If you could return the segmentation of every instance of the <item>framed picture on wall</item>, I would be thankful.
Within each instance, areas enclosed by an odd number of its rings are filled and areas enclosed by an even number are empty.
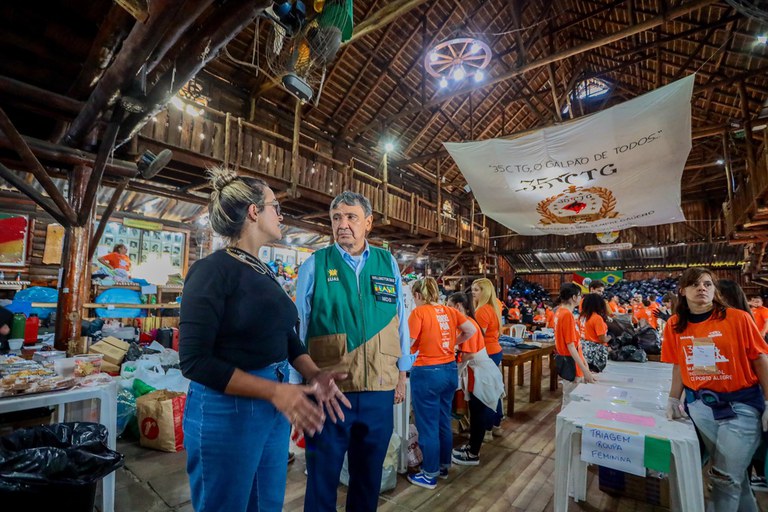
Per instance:
[[[24,267],[29,233],[29,221],[28,216],[24,215],[0,213],[0,266]]]

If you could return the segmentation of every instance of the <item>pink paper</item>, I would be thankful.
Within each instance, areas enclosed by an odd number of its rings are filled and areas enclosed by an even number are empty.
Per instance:
[[[655,419],[652,417],[633,414],[628,413],[614,412],[606,410],[598,410],[596,416],[601,419],[607,419],[616,421],[626,423],[650,427],[655,427]]]

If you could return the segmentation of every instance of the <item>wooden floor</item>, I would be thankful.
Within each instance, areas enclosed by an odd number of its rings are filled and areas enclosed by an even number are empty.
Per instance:
[[[533,404],[528,403],[529,365],[526,365],[525,386],[517,388],[514,418],[503,420],[504,435],[482,445],[480,466],[452,466],[448,480],[438,480],[438,487],[433,491],[410,485],[404,476],[398,475],[397,488],[382,494],[379,501],[380,511],[449,511],[453,512],[472,511],[540,512],[553,510],[555,438],[555,419],[561,405],[561,389],[550,393],[548,385],[549,372],[545,363],[542,388],[543,400]],[[615,498],[599,490],[597,474],[590,467],[586,503],[569,502],[569,511],[619,511],[623,512],[667,510],[634,500]],[[296,461],[289,469],[284,511],[302,511],[306,479],[303,453],[298,452]],[[346,495],[344,486],[339,486],[337,508],[343,511]],[[759,510],[768,510],[768,494],[758,494]],[[455,436],[455,444],[466,442],[465,437]]]

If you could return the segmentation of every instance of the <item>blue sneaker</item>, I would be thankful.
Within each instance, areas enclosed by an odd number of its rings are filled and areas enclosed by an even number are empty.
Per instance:
[[[436,478],[428,476],[421,471],[415,474],[409,474],[406,479],[411,483],[418,486],[428,489],[432,490],[436,488]]]
[[[439,476],[437,476],[441,479],[447,480],[449,475],[448,474],[449,468],[447,467],[442,467],[440,470]]]

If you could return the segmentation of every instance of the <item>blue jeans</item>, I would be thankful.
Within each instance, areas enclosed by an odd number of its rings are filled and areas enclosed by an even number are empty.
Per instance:
[[[352,404],[351,409],[344,409],[345,421],[334,424],[328,417],[321,432],[312,437],[306,436],[307,485],[304,508],[304,512],[325,512],[336,511],[337,491],[345,452],[348,456],[349,485],[345,510],[359,512],[372,512],[377,509],[384,461],[394,425],[393,411],[394,399],[394,390],[388,391],[346,392],[346,396]]]
[[[279,512],[282,508],[285,494],[290,426],[286,418],[268,401],[224,394],[193,381],[188,392],[183,424],[185,448],[187,452],[187,464],[193,509],[198,512],[219,511],[238,512],[242,511]],[[280,362],[248,373],[268,380],[287,382],[288,362]]]
[[[503,412],[501,398],[498,402],[496,412],[492,415],[493,419],[493,427],[499,427],[503,418]],[[501,365],[503,357],[503,351],[494,354],[490,354],[489,357],[497,366]],[[521,367],[519,371],[522,371],[522,367]]]
[[[718,512],[758,512],[757,504],[751,489],[747,469],[756,450],[760,443],[762,433],[761,416],[755,408],[738,402],[733,402],[733,409],[736,413],[736,417],[719,421],[715,420],[711,409],[699,400],[688,404],[689,414],[694,423],[709,454],[712,465],[710,472],[712,487],[708,509]]]
[[[426,475],[433,477],[437,476],[441,467],[449,467],[451,463],[451,455],[453,440],[451,425],[451,411],[453,398],[458,386],[458,374],[456,362],[445,363],[445,364],[425,366],[413,366],[411,370],[411,394],[416,426],[418,431],[419,443],[423,456],[422,470]]]

